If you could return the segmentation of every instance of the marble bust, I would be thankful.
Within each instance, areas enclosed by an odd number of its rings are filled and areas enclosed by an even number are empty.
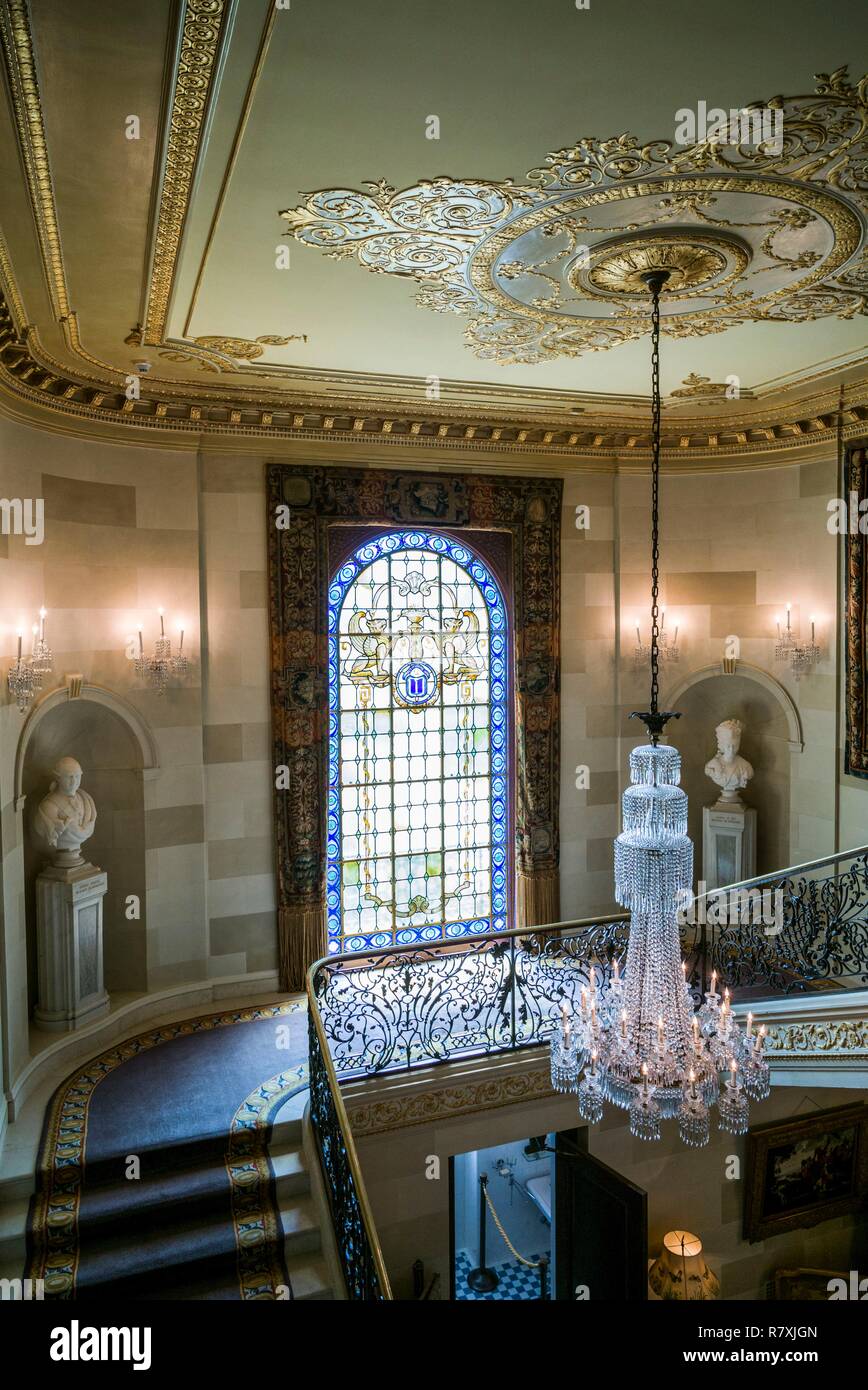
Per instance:
[[[81,788],[82,768],[74,758],[65,756],[59,759],[53,771],[54,779],[47,794],[40,803],[34,816],[33,829],[35,835],[45,848],[54,851],[53,862],[56,867],[67,868],[77,867],[85,863],[81,853],[81,846],[93,834],[97,814],[93,798]]]
[[[732,719],[724,721],[716,727],[717,753],[705,766],[705,774],[722,790],[717,805],[742,806],[739,791],[744,789],[754,774],[753,766],[738,753],[743,726],[739,720]]]

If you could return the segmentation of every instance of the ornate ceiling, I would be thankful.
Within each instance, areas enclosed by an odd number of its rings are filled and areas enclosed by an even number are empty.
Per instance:
[[[737,0],[723,25],[684,0],[671,0],[665,35],[652,8],[615,0],[593,12],[539,0],[530,31],[519,0],[443,0],[436,10],[383,0],[373,10],[334,0],[280,10],[269,0],[156,0],[132,8],[104,0],[0,0],[5,103],[0,111],[0,387],[8,410],[65,417],[64,428],[171,431],[179,444],[206,432],[254,443],[300,437],[322,452],[338,446],[439,447],[480,458],[516,451],[575,458],[641,454],[647,439],[647,297],[638,276],[661,259],[673,272],[663,301],[665,428],[671,458],[782,453],[829,436],[843,384],[845,431],[858,432],[868,414],[866,84],[837,65],[868,31],[858,6],[793,0],[785,20]],[[782,140],[756,139],[753,126],[685,140],[676,115],[700,96],[728,111],[763,113]]]

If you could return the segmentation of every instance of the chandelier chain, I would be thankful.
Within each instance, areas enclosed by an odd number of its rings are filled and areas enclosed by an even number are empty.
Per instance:
[[[650,712],[656,716],[658,712],[659,682],[659,479],[661,420],[660,371],[659,347],[660,335],[660,316],[659,287],[655,284],[652,288],[652,350],[651,354],[652,406],[651,516],[652,524],[651,601],[651,632],[650,655],[651,685]]]

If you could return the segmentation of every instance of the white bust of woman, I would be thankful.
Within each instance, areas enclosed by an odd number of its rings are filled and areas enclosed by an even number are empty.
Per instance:
[[[743,726],[740,721],[732,719],[724,721],[716,727],[717,753],[705,766],[705,774],[722,790],[717,804],[742,805],[739,793],[754,775],[753,766],[738,753]]]
[[[81,853],[81,846],[94,832],[96,817],[95,803],[90,795],[81,788],[82,768],[74,758],[66,756],[59,759],[53,771],[54,779],[47,794],[40,803],[34,816],[32,831],[45,847],[54,851],[54,864],[63,867],[73,867],[84,863]]]

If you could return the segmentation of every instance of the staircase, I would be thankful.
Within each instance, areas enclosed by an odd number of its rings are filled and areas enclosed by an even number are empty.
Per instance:
[[[125,1210],[119,1215],[117,1182],[91,1186],[88,1225],[80,1232],[89,1249],[87,1278],[79,1277],[75,1299],[104,1298],[131,1300],[230,1300],[238,1298],[237,1260],[227,1220],[229,1197],[222,1153],[212,1147],[192,1147],[176,1157],[158,1181],[136,1190],[137,1205],[129,1207],[130,1183],[124,1183]],[[331,1300],[335,1295],[322,1251],[318,1208],[313,1195],[302,1143],[302,1121],[293,1117],[274,1124],[269,1149],[282,1228],[284,1257],[294,1300]],[[0,1279],[21,1279],[25,1267],[27,1214],[34,1187],[33,1174],[11,1174],[0,1179]]]

